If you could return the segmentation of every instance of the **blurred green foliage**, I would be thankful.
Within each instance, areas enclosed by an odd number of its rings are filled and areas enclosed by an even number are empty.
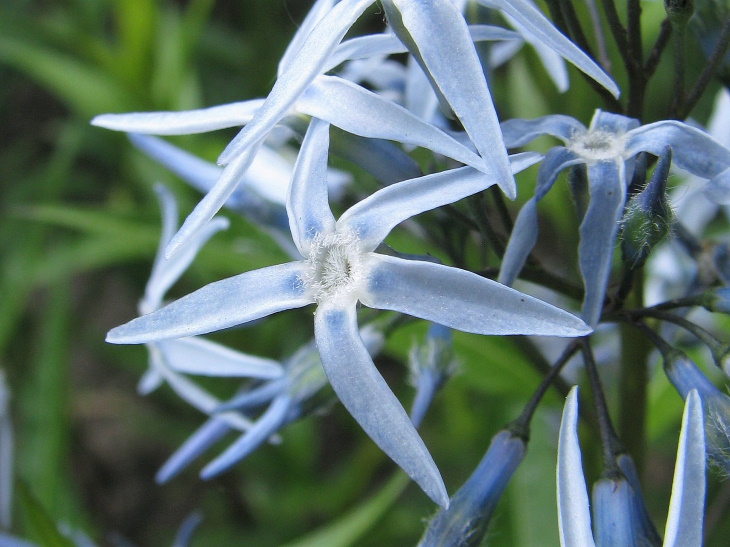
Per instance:
[[[14,533],[46,545],[65,544],[50,528],[55,521],[83,531],[100,544],[111,545],[123,538],[137,545],[170,545],[178,527],[192,510],[200,510],[204,520],[193,536],[193,545],[383,546],[415,543],[433,506],[377,449],[342,408],[291,425],[284,431],[282,445],[263,447],[235,469],[209,484],[198,480],[195,467],[163,487],[154,483],[154,473],[170,454],[204,420],[165,388],[143,400],[134,387],[147,362],[144,348],[105,346],[105,331],[133,317],[156,251],[160,222],[151,184],[163,180],[175,193],[185,214],[200,196],[134,150],[121,135],[88,126],[90,117],[105,112],[188,109],[265,95],[275,79],[276,61],[311,3],[294,0],[2,0],[0,12],[0,366],[7,371],[17,442],[17,473]],[[421,431],[451,491],[455,491],[479,461],[493,434],[515,417],[541,377],[508,338],[492,339],[457,333],[454,346],[463,368],[438,397]],[[554,491],[555,441],[562,398],[553,392],[535,419],[535,434],[527,457],[498,508],[488,537],[498,545],[552,545],[558,543]],[[588,122],[597,103],[589,87],[572,69],[570,98],[556,94],[529,50],[494,75],[494,91],[505,117],[531,117],[558,111]],[[232,228],[214,238],[170,296],[182,295],[212,280],[282,261],[284,257],[269,238],[242,219],[233,219]],[[300,326],[306,311],[285,313],[261,324],[215,336],[251,354],[282,358],[312,335]],[[676,429],[682,403],[659,377],[652,391],[651,438],[668,438],[657,458],[665,466],[652,473],[647,491],[670,480]],[[404,363],[409,347],[426,329],[420,321],[400,329],[389,339],[386,355],[376,362],[401,400],[411,401]],[[542,232],[566,249],[574,248],[577,219],[566,213],[567,184],[542,201],[549,224]],[[180,138],[174,142],[209,159],[215,158],[233,133],[224,132]],[[652,43],[664,14],[645,4],[646,42]],[[398,232],[388,241],[407,253],[424,244]],[[659,523],[665,516],[664,496],[649,496]],[[520,201],[530,194],[529,172],[521,178]],[[382,14],[372,11],[373,22],[382,21]]]

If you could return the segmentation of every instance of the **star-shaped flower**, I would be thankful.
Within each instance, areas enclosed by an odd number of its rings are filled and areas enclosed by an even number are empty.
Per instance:
[[[557,472],[557,496],[560,539],[561,547],[590,547],[596,545],[635,545],[654,544],[654,537],[647,537],[647,527],[653,529],[637,502],[638,483],[632,475],[632,468],[621,466],[622,474],[617,477],[599,479],[593,490],[595,533],[591,530],[591,519],[577,431],[578,408],[577,389],[573,387],[566,401],[560,429]],[[705,494],[705,444],[702,402],[694,389],[687,397],[683,417],[670,504],[663,545],[676,547],[702,544],[702,529]]]
[[[596,325],[601,315],[615,241],[627,196],[627,185],[633,171],[633,159],[642,151],[659,157],[667,146],[671,149],[674,165],[708,180],[705,190],[708,196],[719,202],[730,202],[730,151],[704,132],[681,122],[666,120],[642,126],[634,119],[597,110],[588,129],[572,117],[561,115],[550,115],[533,120],[510,120],[502,124],[505,142],[509,148],[522,146],[540,135],[551,135],[563,141],[564,145],[554,147],[547,152],[538,171],[535,194],[523,207],[518,216],[504,257],[499,281],[510,286],[519,273],[537,239],[537,204],[551,188],[561,171],[574,165],[586,165],[590,200],[580,225],[579,265],[585,288],[582,316],[589,325]]]
[[[438,470],[407,415],[375,367],[358,334],[356,304],[405,313],[468,332],[484,334],[531,334],[580,337],[591,330],[571,314],[472,273],[441,265],[381,255],[374,252],[393,227],[415,214],[453,202],[484,188],[484,174],[468,166],[387,186],[349,209],[336,221],[329,207],[325,182],[330,124],[313,119],[302,145],[287,203],[293,239],[304,259],[241,274],[209,285],[161,309],[116,328],[109,332],[107,340],[113,343],[143,343],[201,334],[238,325],[281,311],[316,303],[315,338],[326,375],[340,400],[368,434],[437,504],[446,505],[449,501]],[[512,167],[516,172],[532,162],[516,156]]]

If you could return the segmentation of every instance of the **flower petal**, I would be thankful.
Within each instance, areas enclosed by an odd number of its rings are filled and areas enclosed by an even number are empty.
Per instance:
[[[274,360],[257,357],[245,354],[216,343],[197,337],[190,337],[170,340],[158,343],[168,365],[174,370],[181,373],[206,376],[243,377],[270,379],[282,376],[283,370],[280,364]]]
[[[217,416],[209,419],[197,430],[172,454],[155,475],[155,479],[158,484],[162,484],[167,482],[198,457],[231,430],[231,426]]]
[[[558,30],[552,24],[536,7],[526,0],[477,0],[477,2],[489,7],[498,9],[510,16],[526,28],[541,41],[553,49],[569,62],[607,89],[614,97],[618,98],[620,92],[618,87],[608,75],[586,54]]]
[[[498,182],[493,176],[469,167],[463,167],[400,182],[379,190],[346,211],[338,221],[337,226],[349,228],[357,233],[363,245],[363,249],[374,250],[394,227],[414,215],[448,204],[485,189]],[[519,155],[514,158],[511,168],[516,172],[521,171],[540,158],[534,155],[523,156]]]
[[[451,0],[432,0],[428,2],[416,2],[412,0],[386,0],[383,4],[391,26],[417,58],[461,123],[507,196],[514,199],[516,192],[515,182],[509,167],[506,150],[503,144],[499,123],[482,67],[464,19]]]
[[[200,476],[204,479],[210,479],[224,471],[244,458],[256,449],[272,435],[285,425],[291,404],[290,398],[285,395],[276,398],[250,429],[245,433],[219,456],[202,469]]]
[[[441,506],[448,506],[448,497],[438,469],[403,408],[377,370],[359,335],[354,306],[341,309],[320,305],[315,314],[315,337],[325,371],[334,390],[345,407],[375,443],[417,483],[431,499]]]
[[[602,161],[588,166],[588,174],[590,194],[590,203],[580,226],[579,265],[585,288],[585,296],[580,316],[592,327],[598,323],[603,307],[607,283],[610,275],[615,242],[626,197],[626,182],[623,162]]]
[[[327,61],[348,30],[374,0],[342,0],[329,11],[310,32],[295,55],[289,59],[285,70],[278,78],[265,101],[254,117],[229,144],[217,160],[221,164],[229,163],[245,149],[260,141],[290,109],[293,104],[314,78],[326,70]]]
[[[313,302],[305,293],[299,278],[305,266],[305,262],[291,262],[248,272],[210,284],[152,313],[135,319],[110,331],[107,336],[107,342],[119,344],[133,344],[203,334],[245,323],[283,310],[301,307]]]
[[[161,135],[180,135],[200,133],[244,125],[250,122],[254,115],[264,103],[264,99],[255,99],[246,101],[232,103],[206,108],[187,111],[173,112],[166,111],[158,112],[129,113],[115,114],[104,114],[97,116],[91,120],[90,124],[113,130],[131,133],[139,133]]]
[[[589,503],[582,466],[582,461],[577,432],[578,409],[577,386],[571,389],[567,398],[562,417],[558,445],[558,459],[556,480],[557,484],[557,499],[560,540],[562,547],[591,547],[595,545],[591,529],[591,520],[589,508]]]
[[[341,78],[330,76],[320,76],[297,102],[296,106],[298,111],[326,121],[348,132],[365,137],[391,140],[423,147],[476,168],[491,175],[494,171],[485,160],[436,127],[426,123],[402,107],[360,86]]]
[[[310,33],[327,13],[332,9],[338,0],[316,0],[312,6],[291,40],[281,58],[278,66],[277,75],[279,75],[287,69],[290,64],[292,59],[296,56]]]
[[[582,336],[592,331],[576,316],[525,294],[470,272],[443,265],[372,254],[367,291],[359,297],[362,303],[371,307],[397,311],[442,324],[462,331],[483,334],[523,334],[557,336]]]
[[[664,546],[677,547],[688,545],[701,545],[703,536],[703,522],[706,484],[705,471],[705,439],[702,403],[696,390],[692,390],[687,397],[684,410],[668,517],[666,525]]]
[[[287,200],[287,209],[293,240],[302,255],[307,256],[310,242],[317,233],[330,233],[334,228],[335,220],[329,206],[326,178],[327,174],[327,162],[329,146],[329,124],[313,117],[307,131],[295,166]]]
[[[501,123],[501,128],[506,146],[510,148],[522,146],[542,135],[550,135],[562,140],[566,145],[574,135],[586,132],[585,126],[570,116],[562,115],[548,115],[531,120],[519,119],[511,119]]]

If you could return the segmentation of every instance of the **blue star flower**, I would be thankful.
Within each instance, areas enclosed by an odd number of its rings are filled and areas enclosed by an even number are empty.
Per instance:
[[[292,236],[303,260],[255,270],[211,284],[156,311],[109,331],[107,341],[114,343],[146,343],[201,334],[238,325],[281,311],[316,303],[315,338],[325,372],[337,396],[370,437],[440,506],[449,503],[439,472],[406,413],[377,370],[358,333],[356,310],[357,301],[369,307],[406,313],[464,331],[482,334],[531,334],[580,337],[591,330],[573,315],[478,275],[442,265],[382,255],[374,252],[393,227],[412,216],[460,199],[485,188],[484,174],[468,166],[401,182],[382,189],[350,208],[336,221],[329,207],[326,182],[329,124],[315,119],[310,125],[300,151],[287,202]],[[516,171],[527,167],[533,159],[515,156],[512,168]]]
[[[554,147],[547,152],[538,171],[535,194],[523,207],[518,216],[507,248],[499,277],[500,282],[511,285],[519,273],[537,239],[537,204],[551,188],[561,171],[572,166],[586,165],[590,199],[580,226],[579,265],[585,288],[582,316],[589,325],[596,325],[601,315],[615,241],[627,196],[627,185],[633,170],[634,158],[642,151],[659,157],[667,146],[671,149],[674,165],[708,180],[704,192],[718,202],[730,202],[730,151],[704,132],[678,121],[666,120],[642,126],[634,119],[597,110],[588,129],[572,117],[561,115],[550,115],[533,120],[509,120],[502,124],[505,142],[509,148],[522,146],[540,135],[551,135],[563,141],[564,145]]]

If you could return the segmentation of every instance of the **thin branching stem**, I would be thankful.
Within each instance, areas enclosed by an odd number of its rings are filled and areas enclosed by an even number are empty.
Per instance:
[[[672,35],[672,26],[668,18],[665,18],[661,24],[659,33],[656,40],[647,56],[643,71],[647,80],[655,73],[662,55]]]

